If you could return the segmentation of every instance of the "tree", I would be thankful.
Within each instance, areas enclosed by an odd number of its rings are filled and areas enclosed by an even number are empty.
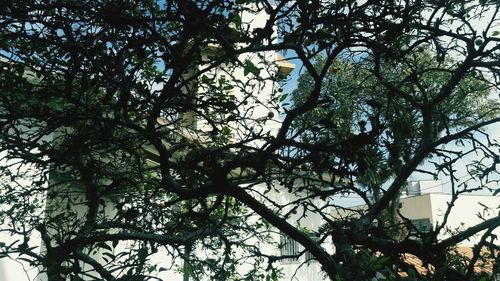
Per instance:
[[[313,146],[319,143],[329,144],[331,150],[323,151],[310,147],[299,152],[302,157],[310,160],[306,169],[317,174],[334,174],[346,181],[350,181],[355,192],[362,193],[362,198],[369,203],[379,201],[384,190],[383,185],[399,174],[404,163],[408,162],[418,148],[422,119],[419,112],[401,96],[384,87],[383,81],[394,81],[404,92],[427,95],[431,98],[438,95],[439,87],[449,79],[442,71],[431,55],[422,48],[402,59],[378,61],[370,54],[360,60],[353,61],[347,57],[341,58],[333,64],[323,80],[319,99],[315,108],[295,120],[296,133],[302,141]],[[468,126],[476,125],[477,116],[486,116],[495,117],[491,110],[496,102],[489,97],[490,86],[471,74],[467,74],[459,83],[451,96],[437,105],[432,115],[435,120],[431,127],[433,139]],[[314,80],[306,72],[299,80],[298,88],[291,95],[296,104],[301,104],[314,85]],[[397,213],[399,202],[396,196],[382,213],[389,211],[391,214],[379,215],[378,222],[384,224],[392,224],[400,217]],[[430,170],[416,170],[435,177],[449,167],[437,165]],[[409,65],[422,74],[416,86],[408,76],[412,74]],[[317,69],[323,66],[324,59],[319,58],[315,65]],[[373,68],[383,69],[383,73],[374,73]],[[397,228],[399,222],[391,226]],[[454,64],[452,60],[445,64]],[[384,76],[382,80],[376,76]]]
[[[453,186],[454,201],[463,192],[492,188],[498,162],[497,143],[490,140],[483,127],[499,122],[497,101],[499,70],[498,4],[494,1],[247,1],[19,1],[5,4],[0,14],[0,54],[2,58],[0,108],[0,145],[2,153],[1,230],[20,240],[0,246],[1,255],[14,255],[44,269],[50,280],[78,279],[145,280],[166,269],[151,263],[150,257],[159,252],[187,275],[197,279],[228,280],[276,279],[280,276],[275,261],[290,257],[269,254],[260,245],[273,244],[272,233],[281,232],[302,245],[320,264],[330,280],[367,280],[380,271],[388,278],[399,278],[398,271],[413,272],[401,259],[401,253],[409,253],[434,266],[435,279],[466,280],[472,277],[471,267],[452,267],[446,260],[449,248],[477,233],[485,231],[481,244],[495,246],[492,232],[500,223],[498,216],[440,241],[436,238],[447,222],[417,240],[401,234],[396,221],[387,218],[397,207],[396,201],[410,174],[423,170],[420,165],[429,158],[437,164],[431,174],[447,174],[455,183],[454,164],[473,152],[479,156],[471,165],[470,175],[478,184]],[[275,52],[299,61],[308,76],[301,77],[300,89],[293,93],[294,101],[279,117],[280,103],[288,98],[268,86],[284,83]],[[330,198],[340,194],[358,194],[368,206],[368,211],[355,218],[332,220],[328,213],[337,207]],[[334,241],[338,253],[332,256],[296,220],[310,211],[322,217],[327,223],[317,231],[319,241]],[[276,193],[296,198],[283,204],[274,200]],[[446,149],[447,143],[466,147],[470,151],[463,152]],[[35,233],[41,236],[42,246],[29,243]]]

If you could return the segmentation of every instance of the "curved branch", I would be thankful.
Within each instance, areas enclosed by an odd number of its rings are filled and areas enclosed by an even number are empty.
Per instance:
[[[486,220],[481,223],[474,226],[470,227],[463,231],[458,234],[448,238],[435,245],[439,249],[444,249],[451,246],[455,245],[484,230],[489,229],[494,229],[500,226],[500,216],[498,216],[493,218]]]
[[[233,197],[246,205],[271,224],[290,237],[302,245],[302,246],[313,254],[321,264],[323,269],[327,273],[331,280],[335,280],[335,277],[339,271],[339,267],[332,257],[319,245],[307,235],[292,225],[268,208],[262,203],[253,197],[240,187],[236,186],[232,186],[227,190],[227,194]]]

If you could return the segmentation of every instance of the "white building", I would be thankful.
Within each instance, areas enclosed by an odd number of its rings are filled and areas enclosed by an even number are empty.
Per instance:
[[[467,193],[460,194],[454,201],[449,214],[445,217],[446,213],[450,206],[453,197],[451,193],[443,191],[441,180],[422,180],[420,181],[410,181],[407,186],[406,190],[400,198],[400,205],[399,212],[403,219],[412,224],[408,226],[410,232],[426,232],[440,228],[437,239],[442,240],[453,234],[478,224],[487,219],[493,218],[499,216],[500,206],[500,197],[491,195],[483,195]],[[358,205],[343,209],[337,209],[331,215],[336,218],[357,217],[366,210],[367,205]],[[480,238],[479,234],[461,242],[458,246],[471,246],[478,242]],[[493,232],[494,235],[500,236],[500,229],[496,228]],[[444,227],[441,226],[446,218],[446,222]]]
[[[444,222],[446,213],[452,200],[452,195],[449,193],[442,192],[442,185],[440,181],[419,181],[409,182],[406,196],[400,199],[401,207],[400,211],[403,216],[411,221],[417,229],[424,231],[428,231],[440,225]],[[459,195],[454,202],[450,212],[446,220],[446,227],[442,229],[439,233],[438,239],[444,239],[456,232],[478,224],[484,220],[499,216],[500,207],[500,197],[491,195],[482,195],[465,193]],[[478,242],[481,237],[479,234],[461,242],[460,245],[467,246],[472,246]],[[496,228],[492,233],[500,238],[500,229]]]
[[[303,253],[298,259],[292,258],[276,262],[277,266],[283,268],[284,280],[306,280],[311,281],[324,280],[319,263],[315,261],[310,254],[305,252],[297,242],[286,237],[275,230],[274,236],[275,244],[263,245],[262,251],[269,255],[295,255]],[[279,103],[275,100],[277,84],[270,79],[256,86],[255,94],[246,105],[250,109],[243,109],[243,112],[251,112],[251,119],[268,119],[261,124],[262,129],[274,134],[280,126],[279,109],[275,108]],[[47,278],[35,268],[30,268],[27,263],[20,260],[4,258],[0,257],[0,281],[46,280]],[[293,71],[294,65],[287,62],[276,52],[266,52],[260,57],[255,54],[245,54],[238,59],[243,62],[250,60],[255,66],[263,65],[262,57],[275,62],[277,67],[269,69],[268,75],[274,75],[279,71],[286,75]],[[314,232],[322,223],[320,215],[310,213],[306,218],[293,217],[288,221],[292,224],[307,228]],[[264,11],[258,14],[246,13],[242,14],[242,22],[254,29],[265,25],[268,16]],[[158,269],[163,263],[165,268],[170,268],[171,263],[182,263],[181,259],[174,261],[165,258],[161,251],[152,257],[152,261],[159,264]],[[184,277],[181,272],[173,270],[166,270],[158,274],[159,278],[165,280],[180,280]],[[73,201],[79,202],[79,206],[73,206],[73,211],[77,212],[82,217],[87,211],[82,194],[74,194]],[[278,204],[285,204],[297,198],[285,192],[281,193],[270,193],[270,197],[274,197]],[[208,129],[208,125],[187,114],[185,118],[189,125],[201,130]],[[236,67],[230,75],[245,81],[247,75],[243,69]],[[206,74],[216,81],[224,77],[224,68]],[[43,245],[39,237],[33,237],[30,241],[30,245],[35,246]],[[107,207],[103,212],[109,217],[115,216],[116,210]],[[237,134],[232,135],[236,139],[245,137],[249,132],[239,130]],[[103,260],[102,253],[97,252],[93,255],[96,260]],[[241,101],[244,97],[236,90],[234,94],[236,99]],[[82,270],[92,270],[92,267],[86,264],[81,264]],[[254,188],[264,190],[268,187],[264,184],[259,184]],[[0,237],[1,241],[16,240],[12,237]],[[54,199],[54,201],[58,204],[67,199]],[[332,248],[327,244],[323,245],[327,251]],[[258,147],[262,143],[256,142],[252,144]],[[245,271],[246,267],[242,265],[240,270]],[[203,94],[204,88],[198,89]],[[192,138],[201,139],[197,135]],[[190,134],[189,130],[183,133]],[[274,102],[274,106],[268,106]],[[46,205],[50,208],[50,202]],[[280,243],[280,247],[275,246]],[[212,47],[216,49],[217,45]],[[303,209],[298,211],[302,213]]]

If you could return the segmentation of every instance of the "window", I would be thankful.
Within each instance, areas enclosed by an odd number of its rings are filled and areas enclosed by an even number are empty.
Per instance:
[[[431,219],[413,219],[415,220],[410,220],[411,224],[408,227],[410,231],[410,233],[415,234],[419,232],[420,232],[424,233],[429,232],[432,230],[432,226],[430,220]]]
[[[283,234],[282,236],[281,234],[280,245],[280,255],[283,256],[297,255],[299,252],[299,246],[298,242]],[[298,261],[298,257],[290,257],[288,258],[282,259],[282,261],[287,262],[294,262]]]
[[[306,251],[305,254],[305,259],[307,262],[311,262],[316,261],[315,257],[308,251]],[[314,242],[319,242],[319,237],[315,236],[311,236],[312,240],[316,241]]]

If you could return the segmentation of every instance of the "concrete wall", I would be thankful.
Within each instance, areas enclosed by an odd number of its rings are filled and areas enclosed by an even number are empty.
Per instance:
[[[484,220],[479,218],[478,214],[481,214],[486,219],[495,217],[499,215],[500,205],[500,197],[496,196],[480,195],[461,195],[455,203],[447,221],[447,225],[452,231],[456,229],[462,230],[480,223]],[[451,200],[451,194],[437,193],[435,194],[430,194],[432,207],[433,220],[434,224],[443,222],[445,213],[447,209],[448,204]],[[480,241],[480,235],[476,235],[470,239],[462,242],[461,244],[470,246]],[[449,237],[449,233],[441,232],[439,237],[442,239]],[[500,229],[498,228],[492,233],[500,237]],[[489,208],[489,210],[485,210],[485,206]]]
[[[419,196],[414,196],[403,198],[400,201],[402,206],[400,210],[401,214],[405,217],[409,219],[426,219],[424,218],[430,219],[432,225],[433,223],[434,225],[433,218],[431,200],[431,194],[426,194]]]
[[[17,256],[12,256],[11,258],[5,257],[0,259],[0,281],[32,281],[37,278],[38,270],[35,268],[31,268],[27,263],[23,261],[17,260]],[[0,241],[8,241],[10,239],[0,236]],[[14,242],[12,240],[9,241]]]
[[[500,197],[496,196],[460,194],[452,209],[446,223],[447,227],[440,232],[438,238],[443,240],[452,234],[478,224],[484,221],[477,215],[480,214],[486,219],[498,216],[500,208]],[[403,215],[409,219],[429,219],[431,223],[434,227],[443,223],[445,214],[452,197],[451,194],[443,193],[431,193],[418,196],[405,197],[401,199],[402,207],[400,211]],[[462,241],[461,245],[471,246],[479,241],[481,235],[477,235],[467,240]],[[497,228],[493,233],[500,237],[500,229]]]

